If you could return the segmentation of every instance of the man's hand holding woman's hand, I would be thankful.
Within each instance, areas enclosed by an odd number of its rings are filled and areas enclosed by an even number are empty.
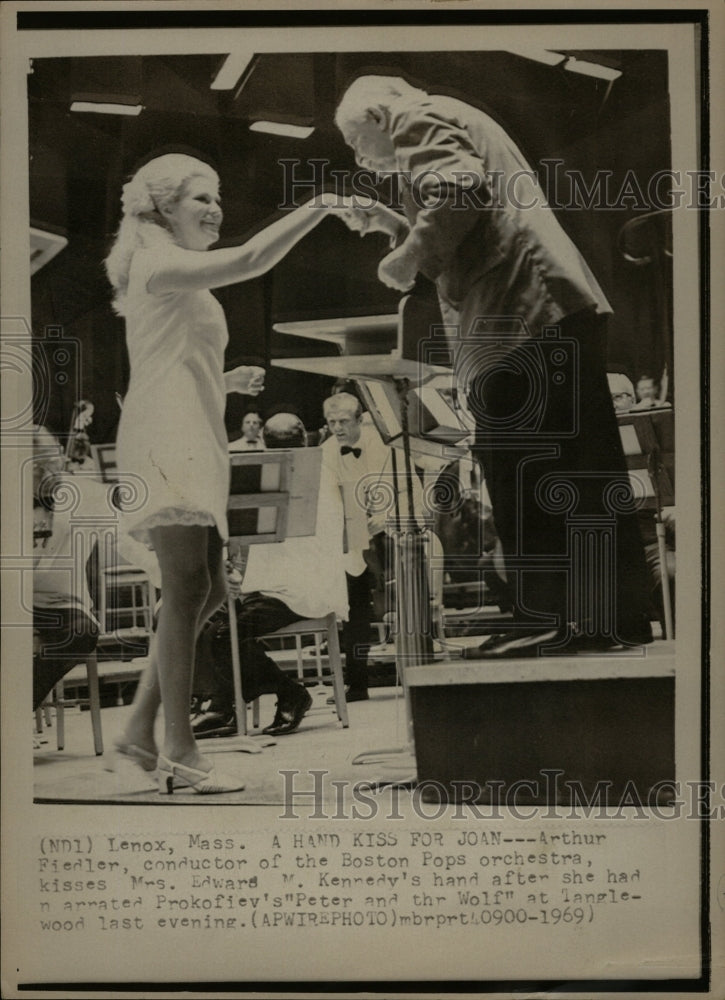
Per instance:
[[[310,207],[322,208],[336,212],[349,229],[363,236],[371,232],[382,232],[397,240],[404,240],[410,228],[405,219],[376,199],[359,196],[344,196],[331,192],[323,192],[309,203]],[[417,272],[417,263],[403,243],[382,260],[378,269],[378,276],[381,281],[393,289],[403,292],[409,291],[414,284]]]
[[[311,207],[328,209],[336,213],[350,230],[358,232],[362,236],[372,232],[381,232],[396,238],[407,233],[408,227],[406,219],[374,198],[360,195],[347,196],[331,192],[323,192],[309,203]]]
[[[350,229],[359,233],[361,237],[372,232],[381,232],[395,239],[404,238],[408,231],[408,225],[405,219],[386,206],[372,199],[351,198],[349,206],[341,210],[341,218]]]

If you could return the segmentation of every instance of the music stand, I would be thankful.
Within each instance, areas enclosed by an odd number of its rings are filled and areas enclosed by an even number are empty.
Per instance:
[[[412,787],[418,779],[414,740],[412,707],[406,673],[407,667],[431,662],[433,658],[432,635],[430,626],[428,582],[425,552],[425,539],[415,517],[411,444],[411,415],[417,434],[421,433],[424,410],[419,396],[413,396],[421,385],[435,377],[435,373],[419,364],[416,379],[411,378],[406,364],[401,375],[392,368],[390,374],[375,378],[358,378],[357,382],[378,431],[385,442],[391,445],[400,437],[404,458],[404,473],[409,518],[401,519],[395,453],[393,449],[394,488],[396,492],[394,545],[396,593],[396,659],[403,695],[406,732],[406,743],[402,746],[362,752],[352,759],[354,765],[378,765],[387,770],[376,783],[379,787],[390,784],[400,787]],[[411,396],[415,402],[411,414]]]
[[[230,454],[230,495],[228,503],[229,547],[242,551],[255,544],[283,543],[286,538],[314,535],[316,528],[321,465],[321,448],[296,448]],[[224,746],[210,748],[210,752],[226,750],[260,753],[260,745],[274,745],[276,741],[262,734],[251,740],[247,734],[246,707],[243,698],[237,622],[233,602],[228,602],[228,608],[237,736],[233,741],[224,739]]]

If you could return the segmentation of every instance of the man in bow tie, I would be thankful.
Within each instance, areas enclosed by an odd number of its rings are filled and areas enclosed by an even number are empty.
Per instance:
[[[387,551],[386,520],[389,515],[388,505],[381,501],[391,497],[393,468],[392,449],[385,445],[373,424],[365,421],[359,400],[348,392],[338,392],[324,401],[323,410],[331,436],[323,443],[323,462],[331,471],[341,490],[345,517],[345,548],[344,563],[348,589],[349,619],[343,631],[348,701],[366,700],[368,696],[367,655],[369,650],[373,591],[383,575]]]

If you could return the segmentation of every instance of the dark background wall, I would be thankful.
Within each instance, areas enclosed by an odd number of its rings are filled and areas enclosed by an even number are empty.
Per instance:
[[[623,75],[612,84],[503,52],[371,54],[273,54],[258,56],[239,96],[209,89],[223,55],[36,59],[28,79],[30,138],[30,214],[33,225],[65,234],[69,245],[32,277],[33,330],[41,339],[47,326],[63,326],[64,336],[80,341],[81,377],[53,387],[43,407],[45,421],[58,433],[67,431],[75,400],[86,397],[96,405],[90,439],[97,442],[114,440],[118,416],[114,393],[123,394],[129,377],[122,322],[110,309],[110,292],[102,264],[119,221],[121,185],[140,160],[159,147],[182,144],[201,151],[215,162],[222,180],[225,238],[247,235],[275,217],[289,197],[282,160],[299,158],[298,177],[311,159],[327,159],[331,169],[352,170],[353,157],[332,124],[334,107],[352,74],[371,68],[406,74],[431,91],[451,93],[486,109],[515,136],[533,164],[556,158],[591,182],[598,171],[610,171],[609,191],[616,193],[631,170],[645,192],[650,176],[671,166],[667,55],[658,51],[606,52],[588,57],[617,65]],[[325,354],[321,344],[272,333],[272,324],[279,320],[395,312],[398,295],[377,282],[375,269],[387,246],[380,236],[360,240],[334,220],[325,220],[267,277],[219,290],[230,330],[227,364],[266,363],[270,357]],[[668,234],[656,220],[636,234],[647,264],[627,263],[622,253],[622,225],[647,212],[631,198],[618,208],[557,209],[560,220],[590,263],[616,310],[610,326],[610,367],[636,377],[646,370],[658,377],[671,355],[669,258],[661,252]],[[329,389],[329,380],[270,369],[263,407],[293,401],[310,428],[321,424],[321,402]],[[72,97],[86,93],[136,94],[145,110],[136,118],[70,112]],[[278,118],[316,125],[310,139],[296,140],[249,132],[249,123],[256,118]],[[248,400],[231,396],[227,417],[230,433],[236,431]]]

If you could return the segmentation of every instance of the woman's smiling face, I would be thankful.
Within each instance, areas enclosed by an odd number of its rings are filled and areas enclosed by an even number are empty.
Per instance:
[[[198,175],[190,179],[185,185],[180,199],[164,213],[177,242],[184,248],[194,250],[205,250],[219,239],[219,232],[223,216],[220,203],[219,186],[218,180],[210,176]]]

